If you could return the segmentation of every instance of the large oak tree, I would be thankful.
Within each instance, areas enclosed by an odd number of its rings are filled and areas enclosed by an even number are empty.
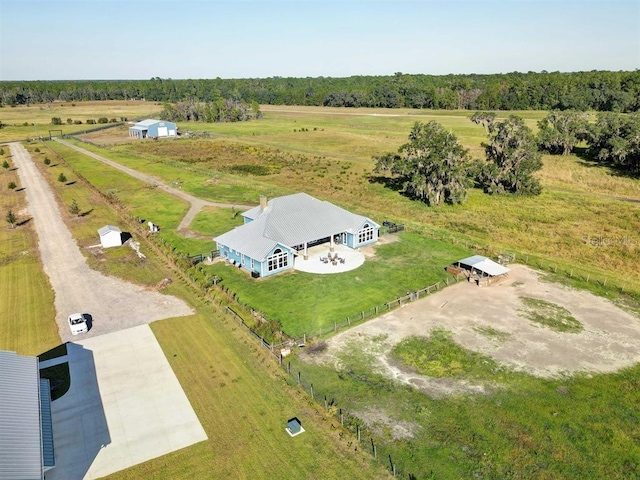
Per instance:
[[[523,119],[512,115],[502,122],[492,121],[486,124],[488,143],[484,145],[487,162],[481,169],[478,180],[486,193],[495,194],[510,193],[520,195],[537,195],[541,193],[541,186],[539,181],[532,175],[542,167],[541,155],[538,151],[535,137],[530,128],[526,126]]]
[[[455,135],[436,122],[432,121],[425,124],[418,122],[413,127],[409,136],[409,142],[401,146],[397,153],[391,153],[375,158],[376,164],[375,171],[380,172],[387,171],[397,176],[403,185],[404,191],[408,196],[421,200],[430,205],[462,203],[466,198],[466,190],[469,185],[466,169],[468,152],[459,143]]]

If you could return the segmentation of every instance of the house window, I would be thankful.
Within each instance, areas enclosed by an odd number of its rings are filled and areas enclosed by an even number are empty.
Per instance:
[[[241,254],[241,262],[244,266],[245,262],[245,255],[243,254]]]
[[[274,252],[269,258],[268,256],[267,263],[268,271],[272,271],[280,269],[288,266],[288,253],[283,251],[278,248]]]
[[[360,244],[374,239],[374,234],[375,228],[367,224],[365,224],[363,228],[358,232],[358,243]]]

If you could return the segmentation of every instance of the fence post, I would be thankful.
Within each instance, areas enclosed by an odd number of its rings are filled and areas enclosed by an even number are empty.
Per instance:
[[[289,374],[291,373],[291,364],[289,360],[287,368],[288,375]]]
[[[361,437],[360,432],[359,425],[360,424],[356,423],[356,428],[357,438],[360,443]]]
[[[324,399],[325,410],[328,410],[327,399],[326,395],[325,394]]]
[[[311,382],[310,391],[311,395],[313,400],[315,400],[314,395],[313,385]]]
[[[372,449],[374,456],[374,458],[377,458],[377,450],[375,444],[373,440],[373,438],[371,438]]]
[[[306,345],[306,333],[304,333],[303,336],[303,344]]]
[[[343,413],[341,407],[340,409],[340,417],[341,425],[344,426]]]
[[[301,383],[301,373],[299,370],[298,375],[298,379],[297,379],[299,386]]]

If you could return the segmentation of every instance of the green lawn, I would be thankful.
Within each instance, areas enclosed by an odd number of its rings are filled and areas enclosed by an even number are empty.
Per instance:
[[[222,263],[214,264],[206,269],[223,279],[221,284],[238,295],[239,301],[264,314],[267,319],[279,322],[283,331],[289,335],[298,337],[305,333],[309,335],[317,335],[319,330],[334,326],[334,322],[344,324],[347,316],[356,316],[362,311],[369,311],[411,291],[415,291],[442,281],[447,277],[443,269],[456,260],[468,256],[470,252],[466,249],[426,238],[416,234],[402,233],[398,242],[377,246],[375,258],[366,260],[362,267],[341,274],[319,275],[300,272],[282,274],[256,281],[244,273]]]

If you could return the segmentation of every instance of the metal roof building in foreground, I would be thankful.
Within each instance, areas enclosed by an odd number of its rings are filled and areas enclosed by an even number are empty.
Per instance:
[[[43,480],[45,472],[54,467],[54,456],[49,383],[47,379],[40,379],[38,361],[37,357],[23,356],[9,351],[0,351],[0,480]]]

